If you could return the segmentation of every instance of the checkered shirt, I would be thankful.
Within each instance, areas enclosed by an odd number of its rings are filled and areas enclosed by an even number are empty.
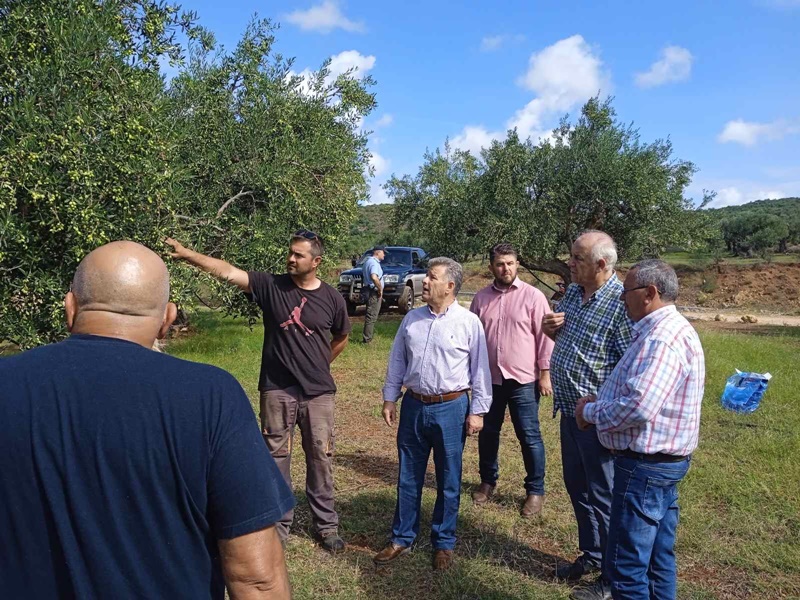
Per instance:
[[[599,441],[607,448],[619,450],[629,449],[644,454],[662,453],[681,456],[689,455],[697,447],[705,376],[704,353],[696,331],[674,306],[667,306],[652,313],[637,323],[633,330],[633,341],[625,354],[601,389],[595,402],[587,404],[584,413],[585,420],[596,424]]]
[[[611,278],[592,295],[587,302],[583,302],[583,287],[573,283],[568,287],[563,298],[557,306],[556,311],[565,313],[564,325],[558,330],[550,363],[551,380],[554,391],[554,416],[559,409],[566,416],[573,416],[578,398],[592,394],[596,394],[625,352],[630,343],[632,322],[627,316],[620,296],[623,287],[615,273]]]

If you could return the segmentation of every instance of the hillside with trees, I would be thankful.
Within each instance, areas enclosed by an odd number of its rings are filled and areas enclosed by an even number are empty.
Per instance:
[[[786,252],[790,247],[800,244],[800,198],[784,198],[772,200],[761,200],[741,205],[708,210],[709,213],[718,224],[722,239],[728,252],[735,255],[751,256],[757,253],[766,257],[771,251]]]

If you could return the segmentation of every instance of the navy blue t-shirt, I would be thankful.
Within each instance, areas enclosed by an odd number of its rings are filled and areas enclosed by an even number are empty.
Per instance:
[[[273,524],[294,505],[294,499],[266,448],[248,400],[237,380],[221,369],[174,358],[123,340],[75,334],[67,340],[0,360],[0,598],[224,598],[224,587],[216,541],[241,536]]]

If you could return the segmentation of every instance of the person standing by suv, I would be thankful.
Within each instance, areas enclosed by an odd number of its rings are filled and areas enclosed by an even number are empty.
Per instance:
[[[367,344],[371,342],[374,334],[374,329],[381,307],[383,295],[384,277],[382,268],[380,264],[385,259],[385,246],[379,245],[373,248],[372,255],[365,260],[362,267],[363,279],[363,289],[366,296],[366,312],[362,343]]]
[[[345,549],[345,543],[338,534],[338,516],[334,508],[334,488],[332,462],[334,447],[334,398],[336,387],[330,372],[330,364],[346,347],[351,326],[344,300],[336,290],[316,277],[324,249],[322,241],[314,232],[300,230],[291,237],[287,263],[287,273],[278,275],[256,271],[244,271],[224,261],[192,251],[171,238],[165,240],[174,250],[169,256],[184,260],[221,280],[235,284],[263,310],[265,333],[259,383],[262,433],[269,449],[287,483],[291,486],[290,464],[295,425],[300,428],[307,466],[306,491],[316,534],[325,550],[334,553]],[[291,509],[278,523],[278,532],[282,540],[287,539],[293,516]]]
[[[519,514],[525,519],[540,514],[544,500],[545,450],[540,430],[539,415],[540,395],[548,396],[552,394],[549,367],[554,342],[543,333],[541,323],[544,315],[551,311],[543,293],[517,277],[519,263],[517,250],[510,243],[500,243],[491,248],[489,268],[494,277],[494,283],[477,292],[469,309],[480,318],[485,330],[492,377],[492,405],[484,420],[484,427],[479,436],[479,469],[481,484],[472,496],[475,505],[483,505],[493,496],[498,476],[498,454],[501,430],[507,405],[522,452],[526,475],[524,482],[526,497]]]

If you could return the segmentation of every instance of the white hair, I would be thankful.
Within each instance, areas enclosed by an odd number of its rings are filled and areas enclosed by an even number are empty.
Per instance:
[[[592,236],[593,240],[590,251],[590,258],[595,264],[601,260],[605,260],[605,272],[613,271],[617,262],[618,258],[617,246],[612,237],[606,233],[598,230],[585,230],[577,237],[579,239],[584,236]]]

